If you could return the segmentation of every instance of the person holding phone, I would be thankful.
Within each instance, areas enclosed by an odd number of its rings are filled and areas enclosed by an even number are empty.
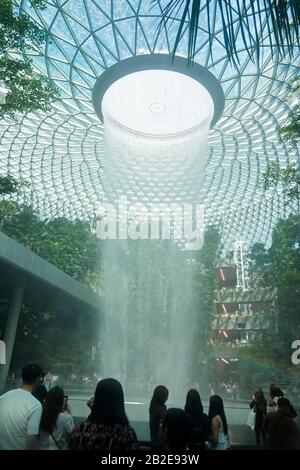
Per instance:
[[[68,403],[68,396],[64,394],[64,390],[58,386],[54,386],[48,393],[43,406],[43,411],[40,426],[40,432],[41,450],[64,450],[68,449],[68,438],[73,430],[74,428],[74,422],[72,417],[70,414],[70,409]]]
[[[264,446],[266,442],[265,434],[263,430],[263,424],[265,417],[267,413],[267,401],[264,396],[263,389],[259,388],[254,391],[252,399],[250,403],[250,409],[254,409],[255,415],[255,425],[254,430],[256,438],[256,445],[259,446],[261,445],[261,435]]]

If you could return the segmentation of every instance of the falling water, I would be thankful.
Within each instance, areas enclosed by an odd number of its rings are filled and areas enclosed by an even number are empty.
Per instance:
[[[188,388],[201,379],[197,375],[197,356],[199,345],[196,340],[197,318],[193,301],[195,294],[193,252],[183,250],[185,239],[179,243],[173,240],[151,240],[151,204],[189,204],[201,202],[198,195],[203,176],[206,159],[208,133],[213,111],[213,104],[209,94],[201,85],[190,78],[177,73],[156,70],[136,73],[123,78],[111,86],[104,97],[102,108],[104,116],[105,144],[104,176],[103,181],[107,202],[114,206],[116,212],[100,220],[102,227],[116,223],[116,240],[105,240],[103,260],[105,279],[104,291],[106,306],[101,329],[102,365],[101,375],[117,377],[124,385],[126,393],[132,396],[149,396],[154,387],[159,383],[167,386],[173,396],[182,397]],[[118,232],[126,217],[127,224],[137,219],[136,228],[126,240],[126,231]],[[126,197],[128,213],[117,213],[119,197]],[[129,209],[135,203],[143,204],[148,212],[143,219],[136,217],[139,206]],[[141,228],[142,224],[148,229],[146,234]]]

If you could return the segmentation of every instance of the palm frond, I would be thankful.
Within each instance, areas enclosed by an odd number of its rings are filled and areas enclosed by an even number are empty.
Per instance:
[[[188,61],[193,55],[193,51],[195,50],[196,46],[197,37],[197,33],[199,21],[200,10],[201,4],[201,0],[194,0],[192,3],[192,7],[190,21],[189,33],[188,46]]]
[[[207,18],[209,41],[209,50],[211,57],[213,49],[215,32],[211,30],[211,18],[215,11],[221,21],[224,48],[230,60],[235,64],[239,63],[239,49],[244,48],[253,61],[260,62],[260,55],[263,39],[268,35],[272,56],[277,50],[281,57],[288,53],[292,57],[296,49],[300,49],[300,0],[203,0],[201,10],[201,0],[168,0],[166,4],[165,0],[151,0],[151,3],[159,4],[162,14],[158,30],[159,35],[162,27],[167,27],[170,21],[174,21],[178,15],[179,23],[172,51],[174,57],[180,44],[184,27],[188,24],[188,38],[187,55],[189,62],[194,59],[197,49],[197,38],[202,15],[206,14]]]
[[[257,62],[259,62],[260,54],[260,50],[259,43],[261,34],[259,33],[259,26],[262,25],[261,20],[261,14],[260,17],[260,21],[259,19],[260,24],[258,26],[256,19],[256,14],[257,14],[254,3],[252,0],[250,3],[250,8],[251,16],[253,17],[254,21],[253,20],[254,26],[255,40],[255,44],[254,49],[256,53]],[[259,6],[259,12],[261,11]],[[261,32],[263,30],[261,29],[260,29]]]
[[[207,25],[208,25],[208,33],[210,39],[212,33],[211,26],[211,12],[208,0],[206,3]],[[212,41],[209,41],[209,53],[211,60],[213,60],[212,51],[211,45]]]
[[[192,0],[170,0],[164,8],[162,7],[161,2],[155,0],[151,0],[151,4],[156,5],[154,4],[159,4],[161,11],[161,19],[158,25],[157,32],[157,40],[163,28],[166,29],[168,24],[171,25],[176,18],[181,8],[185,3],[185,7],[183,12],[181,15],[181,19],[178,30],[176,35],[175,42],[173,48],[173,57],[174,57],[177,49],[180,42],[182,32],[186,22],[186,18],[188,14],[189,10],[190,2]]]
[[[245,28],[240,28],[240,32],[242,37],[243,44],[247,43],[247,36],[249,41],[249,46],[246,50],[247,54],[251,60],[254,49],[254,42],[252,36],[252,34],[249,34],[250,30],[250,28],[249,15],[245,14],[245,10],[244,12],[241,7],[240,2],[237,2],[237,8],[239,19],[239,24],[244,22],[246,26]],[[238,61],[238,56],[237,59]]]

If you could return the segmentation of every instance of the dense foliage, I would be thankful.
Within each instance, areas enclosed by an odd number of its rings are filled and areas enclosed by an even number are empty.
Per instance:
[[[238,351],[241,369],[247,374],[252,374],[253,378],[259,381],[261,377],[281,378],[284,374],[290,375],[289,380],[297,379],[297,371],[291,362],[291,343],[300,337],[299,307],[300,303],[300,226],[299,203],[299,187],[300,179],[299,168],[294,165],[287,165],[284,169],[273,161],[264,174],[259,184],[264,191],[276,187],[282,191],[286,206],[292,211],[286,219],[280,219],[273,229],[271,246],[267,249],[263,243],[255,243],[251,248],[248,254],[249,265],[250,271],[258,287],[272,287],[276,293],[276,307],[271,317],[272,321],[270,329],[256,336],[256,338]]]
[[[300,136],[300,78],[294,80],[288,84],[288,92],[286,100],[289,102],[289,106],[290,108],[287,119],[287,123],[282,126],[278,128],[279,134],[280,139],[284,142],[288,142],[295,146],[299,142]]]
[[[59,217],[51,219],[41,218],[39,215],[30,205],[19,203],[10,199],[4,199],[5,195],[13,196],[23,190],[26,183],[20,182],[8,175],[4,177],[0,177],[0,195],[2,194],[4,200],[0,200],[0,228],[3,232],[71,276],[75,279],[90,284],[94,284],[98,277],[100,242],[96,235],[92,233],[91,227],[89,221],[76,220],[70,220],[64,217]]]
[[[20,114],[39,110],[44,111],[49,111],[51,107],[51,103],[59,97],[58,91],[52,82],[45,76],[34,71],[33,64],[29,58],[24,58],[27,51],[38,51],[46,39],[46,33],[39,27],[25,14],[19,14],[13,4],[12,0],[0,0],[0,82],[7,91],[5,98],[0,105],[0,118],[13,118]],[[46,3],[42,0],[32,0],[31,5],[36,8],[44,8]]]
[[[284,197],[284,202],[291,210],[295,209],[299,212],[300,172],[299,167],[293,164],[289,164],[284,168],[280,167],[279,163],[272,162],[269,166],[266,171],[263,175],[259,185],[264,191],[275,187],[281,190]]]

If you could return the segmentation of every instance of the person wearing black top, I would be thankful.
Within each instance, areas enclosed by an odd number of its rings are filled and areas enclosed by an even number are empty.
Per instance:
[[[203,411],[203,407],[201,399],[199,394],[197,390],[191,389],[187,394],[185,408],[184,408],[190,419],[191,426],[192,430],[191,435],[191,441],[189,444],[189,449],[193,451],[205,450],[206,446],[206,442],[211,434],[211,423],[209,417]]]
[[[188,443],[190,442],[191,430],[191,425],[190,420],[188,414],[184,410],[176,408],[169,408],[166,413],[162,422],[159,434],[160,443],[164,451],[184,451],[189,450]]]
[[[250,404],[250,408],[253,409],[254,407],[255,415],[255,425],[254,429],[256,437],[256,445],[260,447],[261,440],[261,436],[262,436],[264,446],[266,442],[266,437],[263,428],[263,424],[267,411],[267,401],[264,396],[263,390],[260,388],[255,391],[252,400]]]
[[[151,442],[152,446],[159,446],[159,435],[160,425],[167,412],[167,408],[165,404],[168,398],[169,392],[167,388],[162,385],[158,385],[155,389],[150,403],[149,412],[149,420],[150,434]]]

